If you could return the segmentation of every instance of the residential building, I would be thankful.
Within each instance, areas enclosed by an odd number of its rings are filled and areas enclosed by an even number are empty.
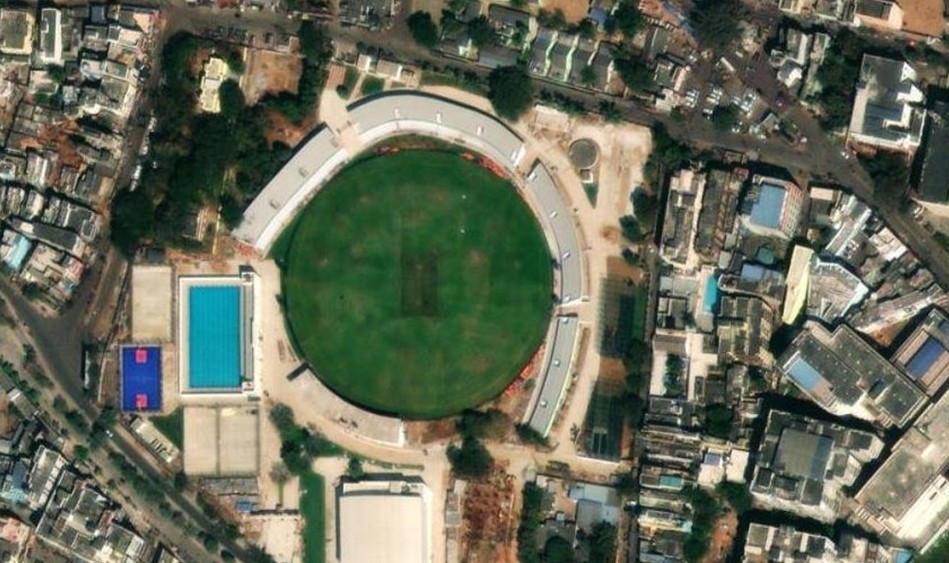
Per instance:
[[[899,367],[931,396],[937,395],[949,378],[949,317],[937,308],[933,308],[927,315],[921,324],[913,331],[892,356],[892,362]]]
[[[31,55],[33,48],[34,19],[33,11],[26,9],[2,8],[0,12],[0,53],[8,55]]]
[[[857,85],[848,134],[848,142],[889,150],[914,153],[921,142],[926,113],[924,106],[925,96],[917,84],[918,77],[915,69],[906,62],[873,55],[864,55]]]
[[[60,66],[64,64],[63,51],[63,34],[62,11],[56,8],[48,7],[40,9],[39,50],[37,54],[38,62],[43,65],[55,65]]]
[[[937,100],[931,104],[928,113],[926,131],[922,151],[917,158],[921,160],[918,175],[915,179],[916,199],[931,210],[943,215],[949,215],[949,184],[946,180],[949,175],[949,101]]]
[[[803,330],[777,360],[776,364],[781,373],[808,397],[830,413],[840,416],[852,416],[890,426],[903,427],[926,403],[926,395],[898,369],[890,363],[848,326],[840,326],[831,334],[818,322],[808,321]]]
[[[786,239],[792,239],[800,226],[807,195],[793,182],[755,174],[751,181],[751,185],[742,206],[742,222],[747,229],[758,234]]]
[[[775,321],[774,311],[764,301],[753,296],[735,295],[724,295],[721,300],[719,314],[716,319],[719,357],[722,364],[737,362],[758,366],[767,367],[773,363],[773,358],[768,348]]]
[[[949,392],[926,409],[896,443],[883,463],[870,477],[854,496],[858,506],[853,515],[878,533],[891,535],[900,543],[922,549],[940,536],[949,517],[949,481],[945,469],[949,463]]]
[[[759,449],[750,489],[757,500],[767,507],[791,512],[824,521],[833,521],[844,495],[843,488],[854,483],[864,465],[878,456],[883,449],[883,442],[874,434],[836,424],[772,409],[768,414],[767,422]]]

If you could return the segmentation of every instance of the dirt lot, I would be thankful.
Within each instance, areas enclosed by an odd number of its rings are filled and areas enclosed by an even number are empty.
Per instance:
[[[506,469],[498,465],[490,477],[483,482],[469,482],[466,489],[462,507],[463,523],[462,560],[470,562],[484,562],[507,561],[511,559],[510,547],[517,524],[513,517],[514,493],[514,477],[506,473]]]
[[[722,515],[716,523],[709,546],[708,552],[703,559],[703,563],[717,563],[724,562],[727,558],[731,550],[737,531],[738,521],[736,512],[729,510]]]
[[[302,59],[295,55],[252,49],[245,49],[245,71],[241,78],[240,85],[248,104],[252,105],[261,99],[266,93],[276,93],[287,91],[296,93],[300,74],[302,70]]]
[[[586,17],[589,7],[589,0],[547,0],[544,4],[544,10],[553,11],[560,9],[564,14],[565,18],[568,23],[576,23],[582,20]]]

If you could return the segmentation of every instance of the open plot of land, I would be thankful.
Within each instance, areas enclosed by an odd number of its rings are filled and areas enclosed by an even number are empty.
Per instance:
[[[293,339],[316,373],[335,391],[364,406],[412,417],[434,417],[479,404],[499,394],[530,359],[546,332],[552,302],[551,257],[539,224],[510,183],[449,152],[406,151],[362,161],[336,176],[301,214],[290,240],[284,275],[286,308]]]
[[[183,418],[184,472],[189,475],[220,475],[225,476],[257,474],[259,463],[259,432],[258,411],[257,407],[222,407],[218,408],[200,407],[186,407]]]
[[[302,68],[302,59],[295,55],[256,49],[247,49],[245,63],[245,71],[242,76],[240,84],[248,104],[254,104],[267,94],[274,94],[282,92],[296,92]]]
[[[586,18],[589,7],[589,0],[549,0],[543,4],[545,9],[551,12],[558,10],[563,12],[565,20],[569,23],[576,23]]]
[[[171,340],[172,314],[172,269],[168,266],[134,266],[132,272],[132,339],[137,342],[162,342]]]

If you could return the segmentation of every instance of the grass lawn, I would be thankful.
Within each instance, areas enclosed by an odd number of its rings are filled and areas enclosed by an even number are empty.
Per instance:
[[[385,83],[383,79],[371,76],[366,76],[363,80],[361,87],[361,92],[363,96],[368,96],[383,91]]]
[[[300,477],[300,488],[303,493],[300,499],[299,510],[304,519],[304,550],[303,559],[304,563],[323,563],[325,559],[325,542],[326,538],[324,480],[322,476],[312,471]]]
[[[165,436],[180,449],[183,447],[183,408],[179,407],[167,415],[161,416],[153,416],[149,418],[150,422]]]
[[[351,400],[371,408],[415,418],[439,417],[483,403],[501,392],[533,354],[545,334],[552,304],[551,256],[538,222],[510,184],[477,165],[448,152],[405,151],[359,162],[336,176],[301,214],[291,238],[284,267],[284,298],[289,326],[298,349],[327,385]]]
[[[584,191],[591,206],[596,207],[598,192],[598,185],[596,184],[584,183],[583,185]]]

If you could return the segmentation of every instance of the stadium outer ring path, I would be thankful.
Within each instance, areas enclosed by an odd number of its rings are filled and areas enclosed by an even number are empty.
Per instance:
[[[407,135],[429,136],[469,149],[488,158],[504,170],[540,223],[555,263],[554,288],[561,307],[585,300],[583,281],[583,262],[576,225],[552,177],[539,158],[525,175],[519,171],[527,152],[524,140],[498,118],[475,108],[436,95],[411,91],[392,91],[361,99],[347,106],[349,132],[323,126],[304,142],[290,159],[255,198],[244,212],[243,222],[232,234],[264,256],[283,230],[333,176],[363,151],[387,139]],[[547,348],[541,371],[540,385],[536,385],[524,421],[545,436],[549,432],[563,401],[577,345],[577,317],[554,311],[546,340]],[[345,133],[355,133],[359,142],[354,143]]]

